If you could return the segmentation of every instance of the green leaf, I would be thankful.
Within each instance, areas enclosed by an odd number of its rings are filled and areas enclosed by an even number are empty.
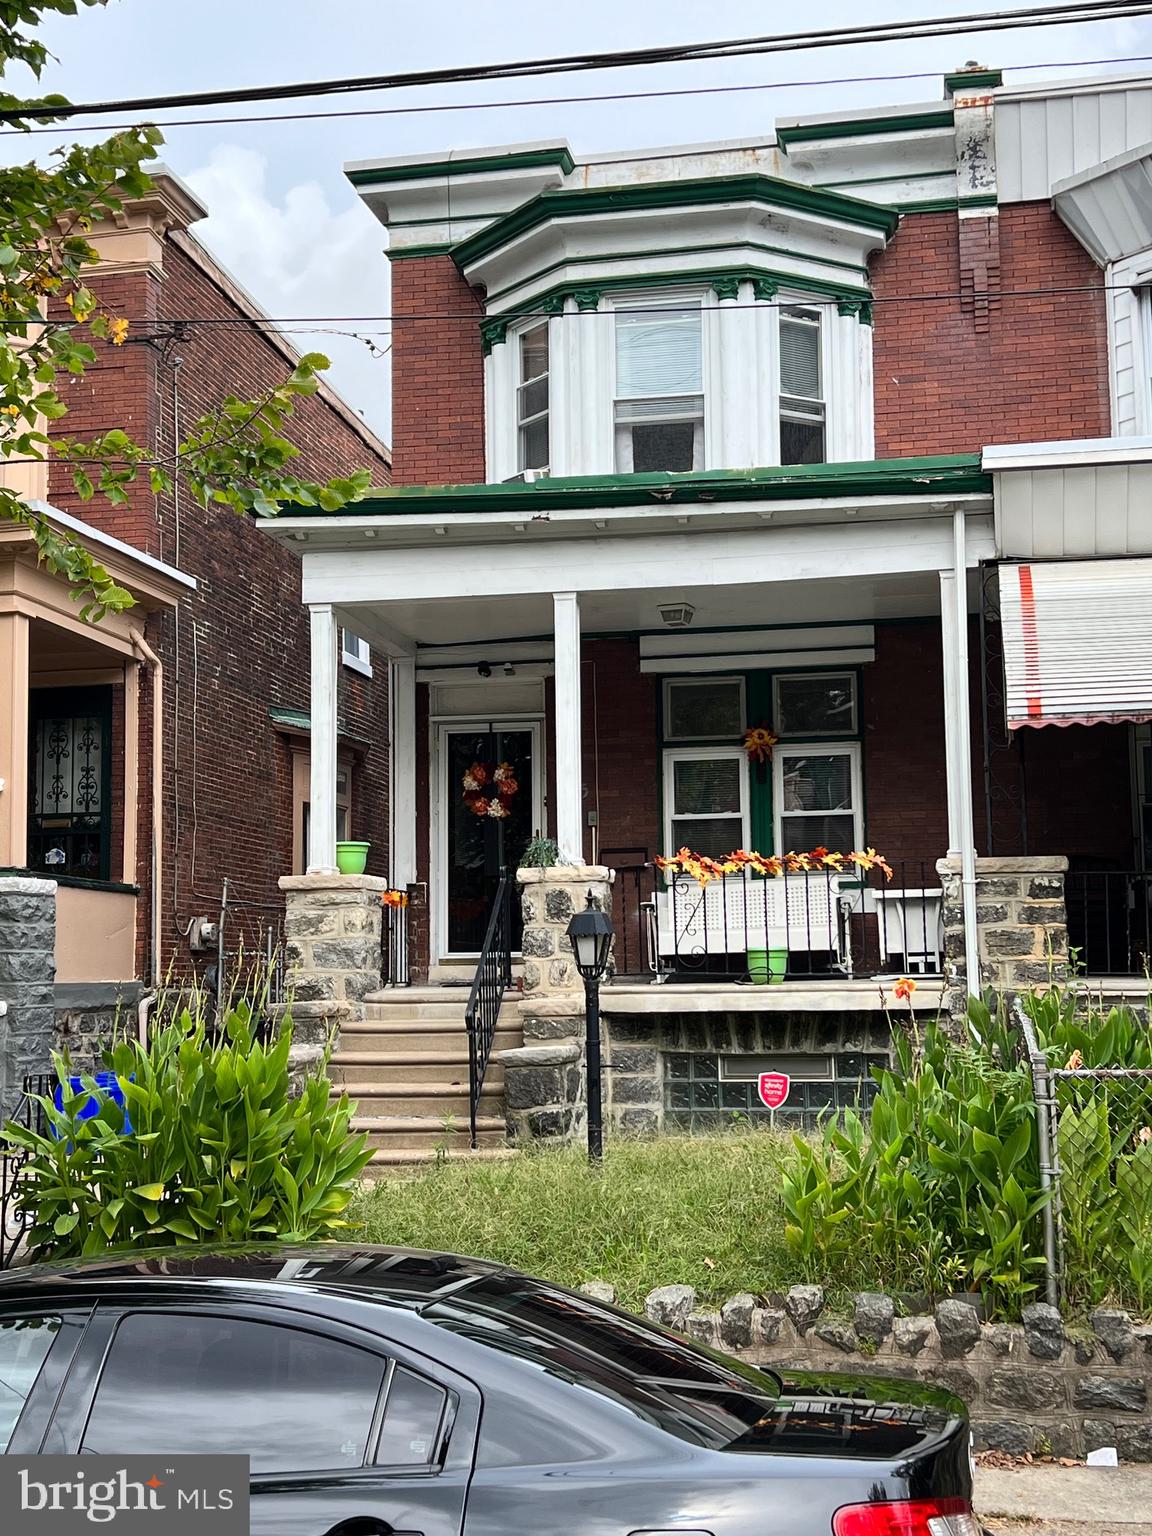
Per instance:
[[[53,1224],[53,1231],[58,1236],[65,1236],[76,1228],[79,1221],[79,1214],[75,1212],[70,1212],[58,1216]]]
[[[165,1185],[161,1181],[133,1187],[132,1193],[151,1203],[157,1202],[163,1198],[165,1191]]]

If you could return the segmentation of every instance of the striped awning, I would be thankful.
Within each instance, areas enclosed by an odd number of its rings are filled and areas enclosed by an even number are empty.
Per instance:
[[[1152,558],[1001,564],[999,574],[1008,728],[1152,720]]]

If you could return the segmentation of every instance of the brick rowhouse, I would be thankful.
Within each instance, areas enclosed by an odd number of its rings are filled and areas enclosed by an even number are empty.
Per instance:
[[[144,478],[130,489],[126,506],[79,500],[66,467],[52,465],[49,492],[53,503],[196,578],[198,586],[176,613],[152,616],[145,637],[164,665],[164,841],[161,903],[162,965],[182,970],[189,960],[184,935],[191,917],[218,913],[223,879],[229,880],[228,947],[260,948],[267,930],[278,931],[282,903],[276,880],[293,866],[293,752],[307,747],[306,736],[278,729],[268,714],[275,708],[307,713],[309,705],[309,621],[300,601],[300,562],[227,508],[200,508],[187,493],[153,497]],[[229,394],[254,398],[287,376],[292,364],[284,349],[262,332],[238,291],[191,236],[177,229],[164,238],[162,267],[96,272],[90,282],[104,308],[131,319],[130,341],[120,348],[96,341],[97,363],[67,390],[69,433],[82,438],[116,426],[169,455],[179,432]],[[388,715],[386,675],[377,656],[372,679],[342,667],[340,712],[342,740],[352,771],[352,836],[371,840],[370,872],[386,872],[388,855]],[[292,467],[307,477],[324,479],[367,467],[377,485],[389,483],[390,465],[377,440],[329,390],[298,401],[287,434],[301,452]],[[151,839],[152,677],[142,669],[140,706],[141,748],[137,869],[122,876],[141,887],[136,956],[141,975],[148,963]]]

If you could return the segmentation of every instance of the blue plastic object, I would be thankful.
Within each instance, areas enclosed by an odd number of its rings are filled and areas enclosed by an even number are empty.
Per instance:
[[[102,1092],[102,1098],[88,1094],[84,1102],[75,1110],[76,1118],[82,1120],[98,1115],[104,1096],[125,1109],[122,1135],[132,1135],[132,1128],[126,1108],[122,1089],[115,1073],[99,1072],[93,1075],[95,1083]],[[58,1083],[54,1091],[53,1100],[56,1110],[63,1112],[64,1085]],[[73,1094],[84,1094],[84,1085],[79,1075],[69,1078],[69,1085]],[[58,1135],[53,1125],[51,1134]]]

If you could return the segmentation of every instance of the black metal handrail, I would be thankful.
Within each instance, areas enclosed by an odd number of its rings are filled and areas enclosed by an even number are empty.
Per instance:
[[[18,1197],[19,1183],[30,1157],[29,1152],[6,1141],[0,1141],[0,1270],[10,1268],[17,1254],[31,1220],[30,1215],[20,1208]],[[54,1073],[26,1075],[23,1082],[21,1099],[14,1113],[6,1123],[44,1133],[45,1115],[37,1096],[52,1096],[57,1080]]]
[[[502,869],[465,1014],[469,1048],[469,1106],[471,1147],[476,1149],[478,1107],[504,994],[512,981],[512,923],[511,900],[515,882]]]
[[[1099,867],[1093,868],[1071,868],[1065,876],[1064,885],[1069,949],[1078,968],[1090,977],[1146,977],[1152,967],[1152,872]]]

